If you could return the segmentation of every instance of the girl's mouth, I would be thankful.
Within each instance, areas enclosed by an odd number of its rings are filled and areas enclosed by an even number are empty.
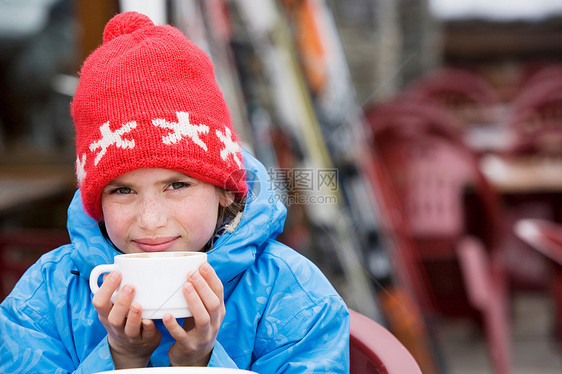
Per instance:
[[[167,250],[171,248],[175,243],[180,236],[174,236],[172,237],[168,237],[146,238],[134,239],[132,241],[137,248],[144,252],[162,252]]]

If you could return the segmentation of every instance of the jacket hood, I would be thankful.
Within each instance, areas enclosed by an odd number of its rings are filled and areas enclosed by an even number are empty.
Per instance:
[[[213,249],[207,252],[209,262],[225,285],[239,274],[252,265],[259,254],[263,243],[269,239],[273,239],[282,231],[286,215],[286,208],[275,196],[269,176],[264,166],[248,152],[242,151],[246,173],[246,179],[249,189],[245,207],[239,224],[232,233],[225,232],[215,243]],[[87,278],[94,267],[101,264],[112,264],[114,256],[121,253],[101,233],[98,223],[87,215],[83,207],[79,189],[75,194],[68,210],[68,230],[74,250],[71,256],[74,264],[82,277]]]

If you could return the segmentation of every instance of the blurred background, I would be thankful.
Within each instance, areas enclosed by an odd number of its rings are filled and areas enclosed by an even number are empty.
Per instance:
[[[562,180],[562,3],[558,0],[346,0],[129,0],[0,0],[0,300],[6,296],[22,273],[43,253],[67,242],[66,210],[75,190],[74,133],[69,107],[82,61],[101,43],[104,25],[116,13],[129,10],[144,12],[158,24],[172,23],[211,56],[241,141],[268,167],[270,181],[254,181],[253,188],[272,188],[289,209],[286,229],[279,239],[317,263],[350,307],[384,324],[406,345],[426,373],[561,373],[562,305]]]

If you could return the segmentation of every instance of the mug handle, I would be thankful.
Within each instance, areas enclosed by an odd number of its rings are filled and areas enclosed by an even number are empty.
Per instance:
[[[97,266],[91,271],[90,276],[89,282],[91,291],[95,294],[99,289],[98,283],[98,279],[101,274],[106,273],[113,272],[111,271],[117,270],[117,266],[114,264],[102,264],[104,265],[99,265]]]

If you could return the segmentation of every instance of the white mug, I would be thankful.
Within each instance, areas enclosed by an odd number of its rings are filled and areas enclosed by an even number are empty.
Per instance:
[[[90,274],[90,288],[94,294],[99,290],[98,279],[101,274],[118,270],[122,275],[121,283],[111,299],[114,303],[117,294],[126,283],[134,286],[135,292],[133,302],[139,303],[142,307],[142,318],[151,319],[161,319],[165,314],[170,313],[176,318],[182,318],[192,316],[182,291],[182,287],[186,283],[188,274],[197,271],[200,266],[208,260],[205,252],[154,252],[150,253],[136,253],[117,255],[114,259],[114,264],[97,265]]]

